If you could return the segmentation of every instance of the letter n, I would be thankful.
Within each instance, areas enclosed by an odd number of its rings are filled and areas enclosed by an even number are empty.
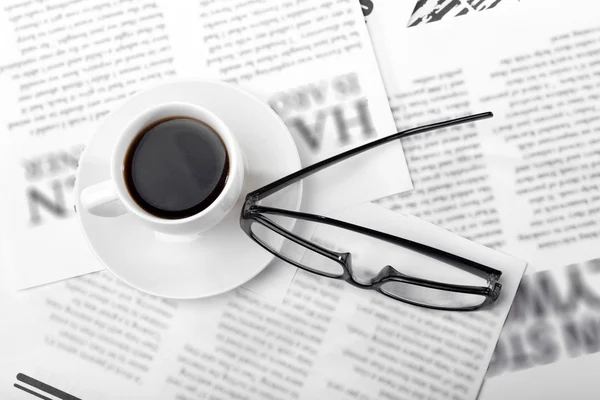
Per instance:
[[[58,180],[52,181],[52,192],[53,198],[43,193],[37,187],[29,187],[27,190],[27,198],[30,216],[30,222],[35,226],[42,224],[41,210],[44,209],[56,217],[63,218],[67,215],[67,211],[66,207],[64,194],[61,182]]]

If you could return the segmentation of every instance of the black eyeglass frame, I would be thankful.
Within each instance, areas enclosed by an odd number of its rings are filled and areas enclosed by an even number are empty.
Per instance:
[[[357,225],[324,216],[269,207],[259,205],[258,202],[279,191],[328,167],[382,145],[414,135],[493,117],[492,112],[487,112],[426,125],[402,131],[371,142],[323,160],[277,180],[248,194],[240,215],[240,225],[243,231],[259,245],[277,257],[297,267],[312,273],[329,278],[342,280],[358,288],[376,291],[390,298],[417,306],[433,309],[452,311],[472,311],[491,304],[499,297],[501,285],[498,281],[503,272],[473,261],[424,244]],[[488,286],[477,286],[459,285],[423,279],[402,274],[390,265],[385,266],[376,276],[368,281],[362,281],[353,275],[351,252],[342,253],[330,250],[296,235],[272,221],[265,215],[277,215],[312,222],[325,224],[352,231],[404,247],[428,256],[461,264],[485,276]],[[329,274],[323,271],[316,270],[290,259],[267,246],[253,233],[251,228],[254,223],[258,223],[289,240],[307,249],[338,263],[343,269],[343,275]],[[484,300],[479,305],[464,307],[443,307],[420,303],[396,296],[381,290],[384,284],[394,281],[445,291],[483,296]]]

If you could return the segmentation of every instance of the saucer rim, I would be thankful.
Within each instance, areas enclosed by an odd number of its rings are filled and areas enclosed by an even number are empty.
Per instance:
[[[144,96],[147,92],[164,89],[171,85],[191,83],[200,84],[211,84],[224,87],[237,92],[240,96],[245,96],[262,105],[265,112],[265,119],[268,112],[275,122],[276,121],[287,134],[285,136],[294,150],[294,163],[297,169],[302,168],[301,158],[296,144],[288,128],[276,112],[257,96],[249,90],[238,85],[231,84],[215,78],[174,78],[148,86],[125,99],[111,110],[86,142],[80,160],[85,158],[89,148],[89,144],[95,135],[106,127],[109,120],[114,114],[128,103]],[[277,257],[258,246],[256,248],[267,253],[268,257],[262,266],[256,269],[256,273],[243,280],[221,289],[196,295],[183,295],[163,294],[138,286],[117,272],[105,262],[92,244],[85,227],[81,213],[77,212],[77,208],[81,208],[80,197],[81,168],[77,168],[74,190],[75,201],[74,205],[80,230],[88,247],[104,269],[129,286],[144,293],[161,298],[176,300],[195,300],[213,297],[229,292],[244,285],[253,279],[266,269]],[[303,182],[300,180],[294,208],[297,212],[301,207],[303,196]],[[244,197],[249,193],[241,193],[239,198]],[[287,229],[294,229],[295,222]],[[149,227],[143,228],[151,230]]]

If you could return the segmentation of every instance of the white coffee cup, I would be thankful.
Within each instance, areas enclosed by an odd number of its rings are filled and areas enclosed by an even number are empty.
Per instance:
[[[115,217],[128,212],[138,221],[154,231],[160,239],[177,241],[194,239],[219,223],[230,211],[240,196],[244,178],[244,158],[239,146],[228,127],[215,115],[206,109],[189,103],[167,103],[141,112],[127,125],[119,136],[113,149],[110,166],[112,179],[84,188],[80,193],[80,205],[88,212],[101,217]],[[131,196],[126,186],[124,172],[126,154],[133,142],[144,129],[154,123],[172,117],[186,117],[201,121],[213,128],[224,144],[228,155],[229,167],[227,180],[221,193],[209,206],[192,216],[179,219],[164,219],[151,214],[139,206]],[[94,212],[99,208],[108,204],[114,207],[103,207],[103,213]]]

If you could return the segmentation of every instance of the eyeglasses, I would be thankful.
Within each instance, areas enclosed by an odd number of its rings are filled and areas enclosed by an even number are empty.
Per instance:
[[[344,281],[358,288],[376,291],[395,300],[426,308],[455,311],[471,311],[492,303],[498,298],[502,286],[497,282],[503,272],[476,262],[418,242],[343,221],[319,215],[280,209],[259,204],[264,200],[314,174],[338,163],[377,147],[410,136],[493,117],[492,113],[486,112],[406,130],[371,142],[316,163],[271,183],[250,193],[246,197],[240,220],[241,227],[248,236],[265,249],[279,258],[301,269],[325,277]],[[398,257],[389,256],[395,260],[385,261],[384,267],[375,275],[368,278],[361,277],[353,271],[353,253],[339,244],[332,245],[303,234],[298,231],[312,232],[320,226],[334,229],[338,233],[332,234],[332,238],[342,242],[346,234],[357,235],[361,242],[375,241],[377,245],[385,245],[392,250],[390,254],[397,252]],[[443,261],[467,273],[474,284],[470,285],[441,282],[402,272],[402,265],[392,266],[394,261],[401,263],[401,252],[408,249],[434,259]],[[291,229],[303,225],[305,229]],[[355,254],[354,259],[362,258]]]

